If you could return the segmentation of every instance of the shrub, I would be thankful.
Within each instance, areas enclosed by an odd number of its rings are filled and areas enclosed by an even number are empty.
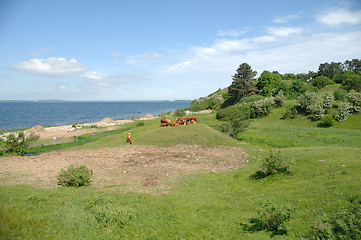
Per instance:
[[[286,223],[290,220],[291,216],[294,211],[294,209],[288,208],[282,208],[268,201],[266,201],[262,206],[262,208],[256,212],[259,214],[259,218],[252,218],[250,222],[255,224],[259,226],[258,227],[262,229],[266,229],[275,233],[276,234],[286,234],[287,232]]]
[[[334,91],[334,96],[335,100],[344,100],[345,97],[347,93],[347,91],[343,89],[338,89]]]
[[[25,132],[21,131],[20,132],[14,135],[15,134],[10,134],[7,136],[7,140],[5,142],[5,152],[6,154],[17,155],[24,155],[25,151],[24,152],[24,148],[27,148],[31,142],[32,142],[39,138],[39,137],[34,135],[30,135],[30,137],[26,138],[24,133]]]
[[[319,240],[323,239],[327,240],[330,239],[334,239],[332,229],[332,225],[327,222],[320,219],[318,219],[313,225],[311,228],[311,229],[308,234],[308,239],[313,240]]]
[[[308,234],[309,239],[361,239],[361,201],[351,201],[352,204],[346,209],[340,210],[333,214],[329,218],[325,217],[325,219],[318,219],[313,225],[310,230]]]
[[[274,103],[276,107],[280,107],[284,105],[283,104],[285,100],[284,93],[283,95],[283,90],[281,89],[278,93],[276,97],[274,99]]]
[[[347,119],[351,114],[352,109],[352,105],[350,103],[346,102],[340,102],[337,109],[337,114],[335,116],[335,120],[338,121],[343,121],[347,120]]]
[[[176,117],[180,117],[186,115],[186,113],[184,109],[176,109],[174,113],[175,118]]]
[[[333,107],[334,97],[335,96],[331,93],[326,93],[322,95],[321,100],[321,104],[324,109],[329,109]]]
[[[290,109],[285,112],[284,113],[282,119],[288,118],[292,118],[292,119],[296,117],[297,115],[297,109],[295,108],[291,108],[293,109]]]
[[[254,117],[257,117],[264,116],[268,115],[271,110],[271,109],[275,102],[273,97],[269,98],[262,99],[253,103],[252,105],[254,113]]]
[[[318,102],[318,97],[316,93],[311,92],[307,91],[307,92],[297,97],[296,99],[298,103],[298,107],[299,106],[304,109],[308,111],[309,107],[310,106],[316,104],[317,100]]]
[[[318,127],[322,127],[327,128],[333,126],[333,118],[330,116],[326,116],[324,117],[323,117],[318,125]]]
[[[319,89],[320,89],[328,85],[333,84],[335,83],[329,78],[325,76],[319,76],[317,77],[313,80],[312,85],[318,88]]]
[[[254,115],[253,112],[253,108],[251,108],[249,104],[243,104],[245,105],[237,106],[232,106],[222,109],[219,110],[216,115],[216,119],[226,121],[228,121],[235,117],[241,116],[245,119],[249,119],[250,118]]]
[[[140,121],[138,122],[137,122],[136,126],[138,127],[145,126],[145,125],[144,121]]]
[[[224,122],[222,123],[215,128],[217,129],[223,133],[227,133],[229,132],[231,127],[229,122]]]
[[[357,112],[360,111],[361,105],[361,93],[357,92],[353,93],[348,93],[345,97],[348,102],[352,104],[352,110],[353,112]]]
[[[63,168],[57,177],[58,183],[58,185],[65,186],[74,186],[78,187],[85,186],[89,186],[91,181],[91,178],[93,174],[93,171],[91,170],[85,165],[80,166],[76,167],[73,165],[69,165],[69,166],[66,171]]]
[[[241,117],[235,117],[237,118],[233,118],[230,122],[230,126],[229,130],[230,132],[230,136],[234,138],[237,138],[237,135],[241,132],[245,131],[245,127],[246,128],[250,125],[250,121]]]
[[[267,176],[280,172],[290,172],[290,157],[286,156],[283,156],[279,151],[275,153],[271,152],[270,150],[270,154],[262,159],[261,160],[260,171],[266,176]]]
[[[312,114],[311,118],[314,120],[320,120],[323,116],[323,115],[325,112],[325,110],[321,104],[311,104],[313,105],[309,105],[307,109],[310,114]]]

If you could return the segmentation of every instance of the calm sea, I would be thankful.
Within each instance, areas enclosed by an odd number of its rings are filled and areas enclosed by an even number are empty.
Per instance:
[[[169,102],[166,101],[162,102],[0,102],[0,130],[6,130],[22,128],[22,127],[29,128],[37,125],[44,126],[48,126],[63,125],[79,123],[88,123],[97,122],[106,117],[108,117],[114,120],[128,119],[133,116],[138,117],[148,115],[146,114],[159,115],[162,111],[167,112],[175,110],[179,108],[186,108],[190,106],[190,101],[175,101]]]

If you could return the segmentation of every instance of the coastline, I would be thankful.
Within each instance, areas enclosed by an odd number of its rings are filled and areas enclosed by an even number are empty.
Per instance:
[[[102,127],[105,131],[114,130],[125,123],[129,123],[137,121],[152,120],[152,119],[161,118],[158,116],[154,116],[150,114],[146,114],[148,115],[141,117],[134,120],[130,119],[117,120],[113,120],[109,118],[105,118],[98,122],[87,123],[77,124],[70,124],[48,127],[38,126],[34,126],[24,131],[25,135],[28,136],[32,134],[39,136],[39,139],[51,139],[56,140],[60,138],[66,138],[74,136],[78,136],[84,134],[94,132],[98,132],[100,128],[90,128],[93,126]],[[196,112],[192,112],[189,114],[208,114],[212,112],[212,110],[204,110]],[[0,134],[0,139],[6,140],[7,135],[18,131],[9,131],[1,135]]]

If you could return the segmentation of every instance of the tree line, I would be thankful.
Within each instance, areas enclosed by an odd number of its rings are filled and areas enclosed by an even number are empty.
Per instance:
[[[316,92],[320,89],[328,85],[337,83],[342,85],[341,88],[347,91],[355,90],[357,92],[361,92],[361,60],[357,59],[353,59],[351,60],[347,60],[343,63],[339,62],[323,63],[320,64],[317,72],[301,73],[298,74],[290,73],[281,74],[276,71],[271,72],[266,70],[256,79],[257,72],[252,69],[247,63],[243,63],[237,68],[236,72],[232,77],[232,83],[228,88],[227,105],[231,105],[240,100],[241,98],[257,94],[267,97],[276,96],[281,89],[287,98],[294,98],[308,91],[312,92]]]

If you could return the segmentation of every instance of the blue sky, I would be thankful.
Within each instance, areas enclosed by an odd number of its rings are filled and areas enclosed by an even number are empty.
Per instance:
[[[181,1],[157,0],[108,1],[54,0],[42,1],[0,0],[0,100],[32,100],[51,99],[74,100],[158,100],[195,99],[230,85],[232,81],[231,77],[241,63],[246,62],[260,74],[265,70],[287,73],[304,73],[317,70],[320,63],[329,62],[342,62],[356,58],[361,59],[361,1],[306,0],[300,1],[261,1],[257,0],[245,1],[185,0]]]

